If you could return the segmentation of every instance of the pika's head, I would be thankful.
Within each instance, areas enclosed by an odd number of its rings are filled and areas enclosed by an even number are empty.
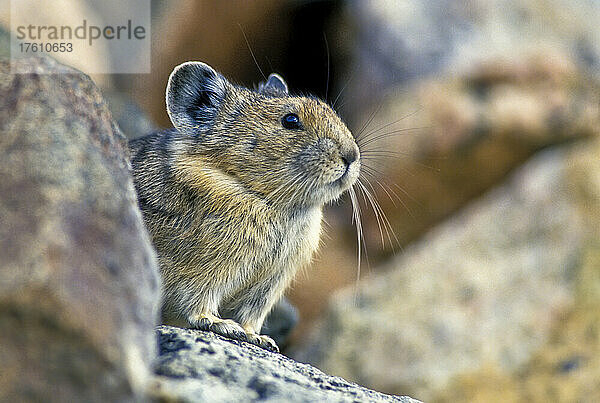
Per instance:
[[[273,74],[255,91],[232,84],[210,66],[200,62],[187,62],[175,68],[169,79],[166,96],[168,114],[181,139],[176,151],[190,161],[210,165],[229,184],[234,183],[272,204],[305,207],[324,204],[337,198],[357,180],[360,168],[360,151],[350,131],[331,107],[317,98],[289,95],[287,85],[279,75]]]

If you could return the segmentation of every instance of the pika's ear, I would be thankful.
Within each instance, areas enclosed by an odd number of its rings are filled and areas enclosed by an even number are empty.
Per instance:
[[[205,63],[199,62],[186,62],[176,67],[170,75],[166,92],[166,98],[167,112],[174,127],[183,132],[201,132],[209,128],[216,116],[226,96],[228,83],[226,79]]]
[[[266,93],[276,94],[277,93],[284,94],[288,94],[288,87],[284,79],[279,75],[275,73],[270,74],[266,83],[261,82],[259,85],[259,92]]]

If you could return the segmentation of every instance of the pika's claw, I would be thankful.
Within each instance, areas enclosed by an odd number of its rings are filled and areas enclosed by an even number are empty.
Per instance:
[[[249,342],[267,350],[278,353],[279,349],[277,345],[274,340],[267,336],[258,334],[255,329],[260,328],[260,326],[255,323],[246,323],[241,327],[243,327],[247,335]]]
[[[251,343],[270,351],[279,353],[279,349],[275,341],[268,336],[264,335],[260,335],[255,333],[247,333],[248,341]]]

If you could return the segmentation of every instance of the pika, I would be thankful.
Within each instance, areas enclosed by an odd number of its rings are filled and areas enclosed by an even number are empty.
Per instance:
[[[352,134],[333,109],[318,98],[290,95],[285,80],[273,73],[256,91],[233,84],[208,65],[201,62],[186,62],[176,67],[169,77],[166,93],[167,112],[174,127],[129,142],[134,182],[142,214],[156,250],[163,281],[163,322],[179,323],[249,342],[270,350],[279,351],[274,341],[260,332],[265,317],[287,288],[298,269],[308,264],[319,244],[323,206],[339,197],[355,183],[360,173],[360,152]]]

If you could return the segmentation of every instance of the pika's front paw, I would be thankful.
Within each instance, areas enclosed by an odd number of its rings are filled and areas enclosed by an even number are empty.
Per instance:
[[[239,324],[232,320],[228,319],[222,319],[210,314],[202,314],[198,319],[192,322],[194,327],[200,330],[210,331],[232,339],[243,341],[248,341],[247,335],[244,329]]]
[[[236,340],[248,342],[265,349],[274,352],[279,352],[279,348],[273,339],[265,335],[260,335],[249,329],[245,329],[236,322],[230,319],[223,319],[211,314],[201,314],[196,320],[190,320],[194,328],[206,331],[211,331],[220,335]]]

